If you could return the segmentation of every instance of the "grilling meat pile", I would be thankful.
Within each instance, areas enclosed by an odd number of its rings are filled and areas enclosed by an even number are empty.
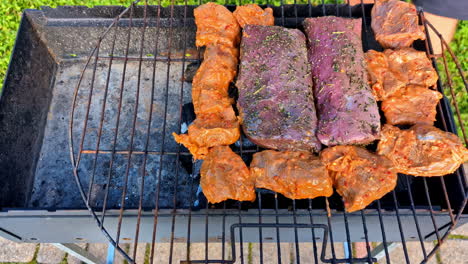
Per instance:
[[[255,188],[270,189],[292,199],[310,199],[321,196],[328,197],[333,194],[333,187],[342,196],[346,211],[351,212],[363,209],[395,188],[398,173],[420,176],[441,176],[452,173],[468,158],[468,151],[457,136],[434,127],[437,103],[444,96],[433,89],[439,77],[425,53],[409,47],[414,40],[426,38],[413,5],[395,0],[380,0],[372,9],[372,28],[379,43],[386,49],[382,52],[371,50],[364,54],[361,41],[361,20],[330,16],[304,19],[304,31],[275,26],[271,8],[263,9],[254,4],[240,6],[232,13],[224,7],[213,3],[204,4],[195,9],[195,21],[197,26],[196,45],[205,48],[204,59],[193,80],[192,96],[196,119],[188,128],[188,134],[174,136],[176,141],[185,145],[196,159],[204,159],[201,170],[201,187],[209,202],[216,203],[229,199],[244,201],[255,201]],[[229,146],[240,138],[240,124],[245,135],[258,146],[271,149],[255,153],[249,167]],[[228,88],[236,78],[238,66],[240,71],[235,82],[238,92],[237,102],[229,96]],[[376,153],[365,146],[378,140]],[[380,118],[377,101],[381,101],[381,109],[386,117]],[[233,106],[236,102],[239,113],[237,117]],[[381,119],[385,123],[381,130]]]

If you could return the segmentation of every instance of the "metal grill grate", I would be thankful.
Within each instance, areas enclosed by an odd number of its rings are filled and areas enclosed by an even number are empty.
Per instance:
[[[416,178],[400,174],[396,189],[364,210],[354,213],[345,213],[340,196],[297,201],[287,199],[271,191],[257,190],[257,200],[252,203],[229,201],[214,205],[208,204],[198,189],[199,162],[192,163],[191,156],[185,148],[175,143],[170,132],[183,132],[193,115],[190,106],[189,68],[195,68],[200,61],[202,52],[194,47],[195,29],[192,5],[175,6],[174,0],[170,7],[161,7],[160,2],[152,3],[135,1],[117,17],[102,34],[90,55],[82,72],[75,91],[69,129],[70,151],[74,172],[82,197],[101,230],[122,255],[130,262],[137,256],[137,242],[151,242],[150,259],[152,264],[158,257],[158,242],[170,242],[170,251],[164,263],[185,260],[190,263],[246,263],[246,243],[258,242],[259,263],[267,263],[264,248],[275,245],[279,264],[284,260],[283,242],[294,242],[293,254],[296,262],[325,263],[372,263],[376,261],[369,245],[371,241],[381,241],[387,263],[391,262],[388,241],[402,241],[405,262],[410,262],[406,241],[419,240],[424,261],[432,257],[463,214],[468,195],[463,169],[459,169],[455,174],[434,178]],[[277,26],[298,27],[305,17],[328,15],[361,17],[363,21],[363,49],[381,49],[375,41],[369,26],[371,5],[352,6],[341,4],[314,6],[310,3],[286,5],[281,1],[281,6],[273,7]],[[451,56],[439,58],[432,55],[431,41],[416,42],[413,47],[427,51],[438,71],[438,60],[444,69],[451,98],[464,140],[468,142],[456,100],[447,60],[454,59],[468,92],[468,86],[456,58],[438,32],[443,49]],[[448,98],[438,104],[437,127],[457,133]],[[241,139],[233,148],[247,163],[259,148],[246,143]],[[366,241],[367,257],[359,258],[353,253],[351,242]],[[193,259],[193,242],[204,242],[204,260]],[[341,259],[333,242],[346,242],[348,255]],[[133,254],[128,256],[119,244],[134,242]],[[313,255],[309,259],[299,256],[307,241]],[[438,240],[430,250],[424,241]],[[221,255],[213,256],[212,249],[221,247]],[[443,83],[439,80],[437,89],[443,93]],[[426,28],[437,32],[429,23],[423,23]],[[182,245],[183,253],[175,248]],[[422,10],[419,17],[425,22]],[[232,11],[236,6],[228,6]]]

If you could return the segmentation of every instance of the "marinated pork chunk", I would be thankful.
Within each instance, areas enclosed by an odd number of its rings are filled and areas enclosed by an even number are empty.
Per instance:
[[[374,94],[378,100],[384,100],[402,88],[408,85],[415,85],[427,87],[435,85],[438,79],[437,73],[434,69],[431,62],[427,57],[425,52],[418,51],[412,48],[405,48],[397,50],[392,50],[388,49],[383,52],[378,52],[370,49],[366,54],[367,69],[369,78]]]
[[[363,148],[354,146],[335,146],[321,151],[321,159],[326,166],[332,176],[336,190],[343,198],[346,211],[351,212],[363,209],[372,202],[379,199],[395,188],[397,180],[397,174],[391,161],[385,157],[378,155],[372,153]]]
[[[320,196],[330,196],[333,194],[332,181],[328,174],[327,170],[318,157],[308,152],[298,151],[285,151],[281,152],[270,150],[266,150],[261,152],[254,154],[250,167],[252,178],[256,179],[256,187],[268,189],[282,194],[291,199],[299,199],[314,198]]]
[[[387,157],[393,162],[395,167],[398,172],[416,176],[441,176],[452,173],[464,162],[468,160],[468,151],[458,137],[451,133],[443,131],[430,125],[418,124],[407,130],[402,130],[396,127],[389,125],[385,125],[382,130],[382,137],[378,145],[378,153]]]
[[[371,14],[371,26],[374,32],[376,40],[385,48],[399,48],[408,47],[412,44],[414,40],[419,39],[424,40],[425,38],[423,27],[418,24],[418,17],[415,6],[409,3],[397,0],[378,0],[372,9]]]
[[[238,120],[232,108],[225,108],[223,113],[197,115],[196,119],[188,128],[188,133],[179,135],[172,133],[176,142],[182,144],[188,148],[194,159],[204,159],[208,152],[208,148],[221,145],[229,145],[234,143],[240,138],[240,128]]]
[[[232,13],[222,6],[213,3],[209,3],[198,7],[194,10],[197,27],[197,46],[207,45],[203,62],[192,81],[192,99],[197,119],[188,127],[188,134],[178,135],[173,133],[175,140],[187,147],[195,159],[204,159],[210,147],[233,144],[240,138],[240,124],[232,107],[233,99],[229,97],[228,92],[229,85],[236,75],[238,59],[238,45],[240,34],[240,28]]]
[[[320,142],[328,146],[352,144],[367,144],[378,138],[380,131],[380,118],[377,104],[367,81],[366,70],[361,39],[361,20],[326,16],[328,17],[308,18],[304,20],[304,27],[309,43],[309,62],[311,66],[314,85],[314,93],[316,101],[317,111],[319,121],[317,135]]]
[[[200,184],[204,194],[210,203],[218,203],[228,199],[231,199],[241,201],[254,201],[256,197],[254,187],[255,179],[250,175],[250,171],[241,158],[241,157],[236,154],[227,146],[217,146],[210,149],[208,154],[203,162],[201,169],[201,179]]]
[[[436,107],[439,101],[443,96],[441,93],[424,87],[410,85],[401,89],[382,102],[381,108],[386,118],[386,123],[393,125],[411,125],[419,123],[432,125],[436,119]]]
[[[264,10],[256,4],[248,4],[241,6],[237,6],[235,11],[233,13],[239,24],[243,29],[247,25],[265,25],[270,26],[274,25],[273,9],[269,8],[265,8]]]
[[[194,9],[195,22],[197,27],[196,38],[196,46],[199,47],[206,46],[212,44],[217,44],[224,45],[228,47],[237,47],[240,40],[240,28],[236,19],[230,11],[224,6],[209,2]]]
[[[234,79],[237,73],[238,55],[238,49],[228,47],[221,45],[208,45],[204,54],[204,59],[200,67],[194,77],[192,84],[192,100],[196,114],[215,113],[223,111],[226,108],[231,108],[234,101],[233,99],[229,97],[228,90],[230,84]]]
[[[241,54],[239,74],[236,85],[239,91],[238,106],[244,132],[251,141],[263,147],[281,150],[296,150],[319,151],[321,146],[315,135],[317,122],[312,91],[312,80],[307,62],[307,53],[305,35],[298,30],[274,26],[267,26],[249,25],[244,28],[241,46]]]
[[[386,56],[383,52],[379,52],[372,50],[367,51],[365,54],[367,64],[368,78],[374,94],[375,98],[380,101],[385,99],[400,89],[406,86],[407,81],[406,80],[399,71],[395,72],[391,71],[389,67],[388,61]]]

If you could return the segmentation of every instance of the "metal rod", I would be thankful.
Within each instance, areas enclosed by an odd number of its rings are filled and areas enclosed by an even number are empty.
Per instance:
[[[141,219],[143,203],[144,188],[145,184],[146,168],[147,154],[145,153],[143,160],[143,164],[141,174],[141,181],[139,194],[138,211],[137,221],[135,231],[135,235],[133,253],[133,259],[135,260],[137,254]],[[140,59],[138,68],[137,95],[139,98],[139,93],[141,82],[141,75],[142,63],[143,53],[144,47],[145,33],[147,26],[147,20],[148,0],[145,0],[144,13],[144,24],[141,33],[142,36],[140,44]],[[148,118],[147,133],[145,143],[145,150],[148,149],[150,129],[152,118],[152,110],[154,94],[154,90],[151,91],[150,112],[150,117]],[[135,107],[135,117],[134,122],[136,122],[137,111],[138,105],[138,98]],[[131,154],[128,158],[130,159]],[[135,129],[135,126],[132,128]]]
[[[155,195],[155,205],[153,226],[152,235],[152,240],[150,254],[150,263],[154,263],[154,253],[157,231],[158,219],[159,203],[160,187],[161,183],[162,163],[163,156],[161,154],[159,161],[159,165],[157,179],[158,177]],[[155,54],[157,54],[158,48],[159,39],[160,31],[160,26],[161,4],[161,0],[158,0],[157,13],[156,23],[157,23],[156,33]],[[152,85],[152,89],[156,88],[155,87],[156,73],[156,59],[153,63]],[[164,142],[165,138],[165,127],[163,127],[162,142]],[[166,105],[164,115],[164,123],[167,116],[167,107]],[[160,152],[164,152],[163,144],[161,144]]]

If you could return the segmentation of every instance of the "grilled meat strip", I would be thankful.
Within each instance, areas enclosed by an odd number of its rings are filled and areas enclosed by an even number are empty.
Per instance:
[[[380,131],[380,118],[376,101],[367,82],[361,38],[361,20],[326,16],[327,17],[307,18],[304,22],[304,27],[309,43],[309,60],[312,70],[318,118],[318,127],[317,136],[320,142],[328,146],[352,144],[367,144],[378,138]]]
[[[223,6],[212,3],[208,3],[198,7],[194,10],[195,20],[197,27],[196,46],[207,45],[203,61],[192,82],[192,99],[197,119],[188,127],[188,134],[178,135],[173,133],[175,140],[188,148],[195,159],[203,159],[208,153],[210,147],[233,144],[240,138],[240,125],[232,107],[233,99],[228,96],[228,86],[233,80],[237,72],[238,56],[238,46],[240,35],[240,28],[233,14]]]
[[[244,132],[251,141],[263,147],[281,150],[301,150],[316,151],[320,150],[321,146],[315,135],[317,121],[312,90],[312,81],[307,60],[307,53],[305,36],[298,29],[288,29],[276,26],[247,25],[244,29],[241,45],[241,60],[238,78],[236,84],[239,90],[238,107]]]
[[[334,181],[334,186],[338,192],[343,198],[346,211],[351,212],[363,209],[372,202],[379,199],[395,188],[397,180],[397,174],[393,167],[392,161],[383,156],[377,155],[370,152],[363,148],[355,146],[335,146],[321,151],[321,159],[329,171]]]
[[[332,181],[328,174],[327,170],[318,157],[309,152],[299,151],[284,151],[280,152],[271,150],[267,150],[254,154],[252,162],[250,166],[251,175],[255,180],[255,184],[257,188],[266,188],[282,194],[291,199],[299,199],[314,198],[320,196],[324,196],[328,197],[333,194]]]
[[[410,46],[414,40],[419,39],[424,40],[425,38],[423,27],[418,24],[418,17],[415,6],[409,3],[397,0],[378,0],[375,4],[371,12],[371,26],[374,32],[376,40],[385,48],[394,48],[396,49]]]
[[[416,176],[441,176],[452,173],[464,162],[468,160],[468,149],[466,149],[460,139],[455,135],[451,133],[443,131],[433,126],[424,124],[418,124],[406,130],[402,130],[396,127],[389,125],[385,125],[382,130],[382,137],[378,145],[378,153],[387,157],[393,162],[395,167],[398,172]]]

